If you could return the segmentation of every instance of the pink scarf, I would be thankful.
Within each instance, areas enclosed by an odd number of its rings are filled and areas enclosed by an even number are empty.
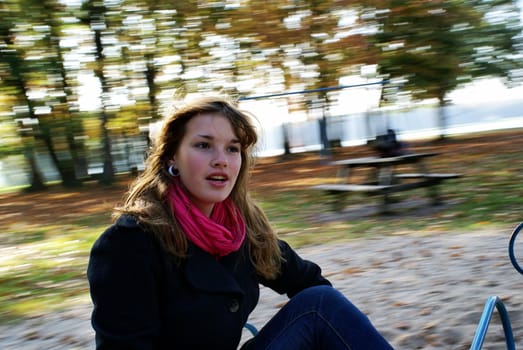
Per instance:
[[[173,212],[186,236],[196,245],[205,251],[216,257],[222,257],[238,250],[244,241],[246,229],[241,213],[230,198],[215,204],[210,217],[205,216],[197,207],[192,204],[185,191],[182,187],[179,179],[174,179],[168,191],[168,200],[170,201]]]

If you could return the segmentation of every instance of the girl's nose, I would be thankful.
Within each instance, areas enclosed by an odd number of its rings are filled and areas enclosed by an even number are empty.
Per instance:
[[[217,167],[226,167],[228,162],[227,159],[226,155],[223,153],[225,152],[217,151],[213,160],[212,161],[212,166]]]

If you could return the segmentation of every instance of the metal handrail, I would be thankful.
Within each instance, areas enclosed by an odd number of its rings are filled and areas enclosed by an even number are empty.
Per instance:
[[[515,350],[515,344],[511,325],[508,313],[503,303],[499,297],[495,296],[490,296],[487,300],[473,340],[471,345],[470,350],[478,350],[482,347],[494,309],[498,310],[502,323],[506,342],[507,350]]]
[[[254,336],[256,336],[258,334],[258,330],[257,329],[254,325],[250,323],[247,323],[243,326]]]
[[[523,223],[520,223],[513,232],[509,242],[509,256],[512,264],[517,271],[521,274],[523,274],[523,269],[519,264],[515,256],[514,249],[516,239],[519,233],[523,227]]]

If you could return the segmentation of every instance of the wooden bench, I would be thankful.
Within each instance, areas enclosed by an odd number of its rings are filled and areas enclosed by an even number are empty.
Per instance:
[[[462,174],[452,173],[428,173],[430,174],[422,173],[405,173],[403,174],[395,174],[394,176],[395,178],[404,179],[416,179],[420,178],[431,179],[437,179],[441,180],[450,179],[454,179],[459,178],[463,176]]]
[[[384,185],[350,184],[321,184],[323,185],[318,185],[311,187],[314,189],[321,190],[334,193],[339,192],[364,192],[380,194],[376,192],[384,191],[394,186],[392,185]]]
[[[312,189],[324,191],[332,195],[336,196],[333,204],[334,210],[340,210],[342,202],[342,195],[348,192],[357,192],[364,193],[368,195],[382,195],[383,199],[381,207],[382,211],[386,212],[391,202],[389,195],[393,193],[419,188],[428,188],[428,194],[433,205],[441,204],[441,200],[438,192],[436,186],[445,180],[459,178],[463,174],[454,174],[432,173],[428,174],[422,173],[407,173],[403,174],[397,174],[393,177],[400,179],[422,179],[418,181],[390,184],[392,185],[366,184],[345,184],[341,183],[333,184],[324,184],[312,186]]]

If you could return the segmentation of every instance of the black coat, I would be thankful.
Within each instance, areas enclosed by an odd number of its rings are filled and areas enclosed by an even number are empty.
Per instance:
[[[245,243],[240,250],[218,260],[194,245],[189,245],[188,258],[177,264],[153,235],[143,230],[131,216],[123,216],[102,234],[93,246],[87,271],[94,308],[92,316],[92,325],[96,332],[97,349],[152,349],[195,349],[232,350],[237,348],[245,322],[259,300],[259,282],[281,294],[286,293],[289,297],[310,286],[330,283],[321,274],[320,268],[313,263],[303,260],[284,242],[279,242],[285,261],[278,279],[268,281],[257,275],[249,259]]]

